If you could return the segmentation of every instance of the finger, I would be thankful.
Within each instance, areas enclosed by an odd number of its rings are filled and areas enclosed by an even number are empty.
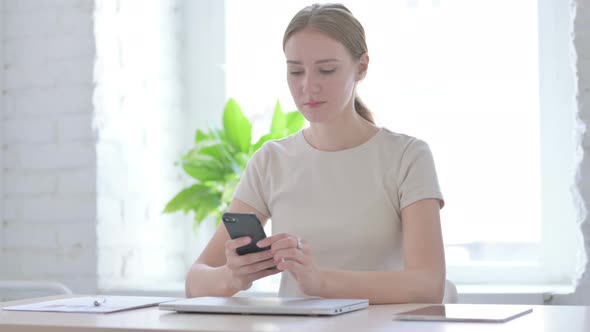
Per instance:
[[[272,258],[273,257],[273,253],[269,250],[265,250],[265,251],[258,252],[244,255],[236,258],[240,260],[240,266],[244,266],[253,264],[258,262],[267,260]]]
[[[275,253],[273,257],[276,262],[286,261],[288,260],[292,261],[296,261],[302,264],[307,264],[310,260],[307,255],[304,254],[301,250],[293,248],[288,248],[290,249],[283,249],[276,252]]]
[[[276,266],[276,261],[275,263],[274,259],[271,258],[264,261],[240,267],[236,272],[236,275],[242,276],[246,276],[248,275],[257,273],[266,269],[268,269]]]
[[[257,242],[257,246],[260,247],[265,247],[270,246],[275,242],[282,239],[292,236],[286,233],[279,233],[266,238],[261,240]]]
[[[229,268],[233,270],[243,265],[240,259],[240,256],[235,249],[249,243],[251,241],[249,237],[243,237],[238,239],[230,240],[226,241],[225,245],[225,249],[226,263]]]
[[[282,271],[278,269],[274,269],[270,270],[269,269],[265,269],[256,273],[250,274],[247,278],[248,282],[252,282],[265,277],[279,273],[283,272]]]
[[[261,252],[254,253],[243,255],[238,255],[234,249],[233,253],[226,253],[227,257],[227,264],[230,269],[235,271],[242,267],[250,265],[258,262],[267,260],[271,259],[272,261],[273,254],[268,250]]]
[[[300,271],[304,270],[305,266],[302,264],[296,261],[290,260],[286,261],[283,261],[277,264],[277,270],[282,271],[289,271],[294,273],[298,273]]]
[[[280,250],[292,248],[297,248],[297,238],[293,238],[291,237],[289,238],[283,239],[274,243],[271,247],[271,251],[276,252]],[[301,238],[298,239],[301,243],[301,248],[297,249],[300,251],[305,255],[309,256],[313,255],[307,241]]]
[[[309,246],[307,241],[304,239],[300,239],[301,243],[301,247],[299,250],[303,252],[306,255],[311,256],[312,253],[311,252],[310,246]]]
[[[271,251],[275,252],[282,249],[295,248],[297,247],[297,238],[291,237],[292,236],[284,238],[278,240],[271,245]]]
[[[247,237],[242,237],[226,241],[226,245],[225,243],[226,250],[229,250],[234,251],[238,248],[248,244],[251,242],[251,238],[246,236]]]

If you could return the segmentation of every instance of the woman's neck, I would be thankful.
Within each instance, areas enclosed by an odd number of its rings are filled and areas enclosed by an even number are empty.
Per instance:
[[[374,136],[379,131],[378,127],[363,118],[355,112],[350,116],[344,116],[327,123],[311,123],[309,128],[306,128],[303,133],[306,141],[316,149],[324,151],[338,151],[353,148],[366,142]]]

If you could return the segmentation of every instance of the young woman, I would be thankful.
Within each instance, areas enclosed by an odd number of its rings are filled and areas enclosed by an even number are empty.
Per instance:
[[[260,247],[271,246],[271,250],[242,256],[237,255],[236,249],[250,242],[249,237],[231,240],[224,226],[219,227],[208,245],[189,271],[186,282],[187,296],[230,296],[251,286],[253,281],[282,272],[279,296],[316,296],[328,298],[368,298],[372,304],[413,302],[434,303],[442,301],[445,282],[445,264],[439,212],[444,203],[439,187],[434,164],[428,145],[421,140],[376,126],[370,113],[356,95],[357,84],[366,76],[369,62],[363,27],[344,6],[337,4],[316,4],[303,9],[295,15],[284,33],[283,47],[286,58],[288,85],[298,109],[310,123],[309,127],[287,138],[266,143],[251,159],[227,211],[255,213],[263,223],[272,218],[274,234],[258,243]]]

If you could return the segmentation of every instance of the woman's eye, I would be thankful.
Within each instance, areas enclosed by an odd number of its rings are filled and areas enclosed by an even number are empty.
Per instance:
[[[332,70],[320,70],[320,73],[323,74],[331,74],[335,72],[335,69],[330,69]]]
[[[304,73],[302,72],[304,71],[290,71],[289,74],[291,75],[298,76]]]

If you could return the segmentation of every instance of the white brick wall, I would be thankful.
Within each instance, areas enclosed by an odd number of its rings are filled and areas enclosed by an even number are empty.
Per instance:
[[[35,0],[0,0],[2,31],[0,37],[4,62],[0,74],[4,81],[0,128],[2,175],[0,202],[7,207],[1,210],[0,239],[0,278],[33,279],[48,279],[60,281],[80,292],[92,292],[100,285],[104,290],[123,284],[148,284],[181,282],[186,270],[184,239],[188,223],[179,216],[160,216],[164,205],[180,188],[180,170],[172,164],[189,144],[191,135],[184,132],[187,112],[182,106],[179,27],[182,12],[177,1],[137,2],[96,1],[88,0],[39,1]],[[95,139],[95,126],[100,134],[100,143]],[[94,36],[94,14],[98,30]],[[96,73],[96,94],[93,86]]]
[[[584,239],[586,256],[586,262],[584,272],[581,277],[575,293],[570,295],[562,296],[557,296],[552,303],[559,304],[579,304],[590,305],[590,203],[590,90],[590,3],[586,0],[573,0],[572,4],[574,5],[575,17],[573,24],[573,45],[575,49],[576,56],[577,82],[577,99],[578,115],[581,126],[586,127],[582,138],[581,136],[582,144],[583,156],[578,172],[578,177],[576,181],[581,198],[583,220],[581,226]]]
[[[97,285],[96,246],[96,144],[91,125],[92,117],[93,62],[95,53],[92,20],[93,0],[65,1],[39,1],[1,0],[0,20],[3,30],[0,37],[3,60],[0,73],[3,80],[1,117],[2,163],[2,188],[0,197],[4,207],[0,227],[0,279],[48,279],[63,282],[77,292],[94,292]]]
[[[97,44],[96,83],[94,102],[99,139],[97,148],[98,156],[98,239],[99,253],[98,260],[99,288],[114,289],[131,285],[136,288],[156,288],[182,282],[187,269],[184,245],[184,233],[188,223],[179,216],[161,215],[164,205],[180,188],[181,170],[173,164],[191,143],[186,133],[187,112],[182,103],[181,41],[182,1],[162,1],[148,2],[103,0],[96,3],[95,19]]]

